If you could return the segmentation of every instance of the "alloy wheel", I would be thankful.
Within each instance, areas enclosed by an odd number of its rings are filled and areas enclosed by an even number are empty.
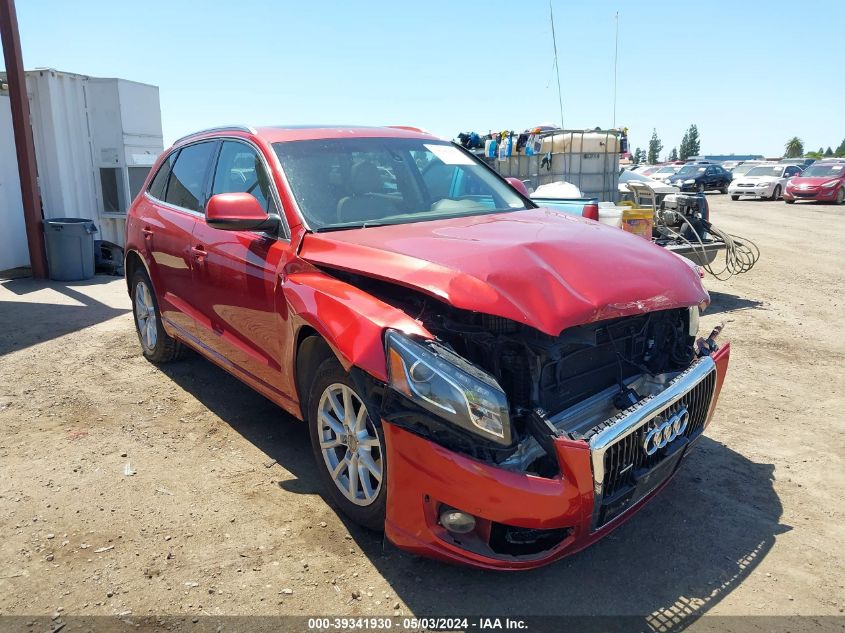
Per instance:
[[[142,346],[149,352],[153,352],[158,338],[155,307],[149,287],[144,281],[139,281],[135,286],[134,308],[139,336]]]
[[[333,383],[322,392],[318,407],[318,437],[321,452],[330,477],[346,499],[359,506],[367,506],[374,502],[382,486],[383,452],[378,434],[368,415],[366,407],[358,395],[347,384]]]

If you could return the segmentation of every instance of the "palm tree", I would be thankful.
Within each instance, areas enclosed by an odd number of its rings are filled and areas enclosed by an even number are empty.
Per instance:
[[[804,153],[804,145],[802,140],[797,137],[791,137],[785,145],[785,158],[792,158],[801,157]]]

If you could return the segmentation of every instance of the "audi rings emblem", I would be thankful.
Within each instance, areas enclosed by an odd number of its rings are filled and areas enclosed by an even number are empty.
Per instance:
[[[643,447],[647,455],[652,455],[660,449],[663,448],[678,437],[683,434],[687,427],[689,419],[689,413],[686,407],[682,407],[667,419],[651,430],[647,433],[643,442]]]

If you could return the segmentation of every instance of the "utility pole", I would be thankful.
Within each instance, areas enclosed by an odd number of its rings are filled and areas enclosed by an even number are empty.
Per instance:
[[[32,275],[36,278],[47,278],[47,264],[44,245],[40,195],[37,182],[37,173],[34,144],[30,122],[30,114],[18,27],[14,0],[0,0],[0,32],[9,88],[11,111],[25,223]]]

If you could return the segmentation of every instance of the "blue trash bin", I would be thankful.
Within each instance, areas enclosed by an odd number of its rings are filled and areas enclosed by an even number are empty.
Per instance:
[[[44,220],[44,230],[49,272],[50,279],[61,281],[75,281],[93,278],[95,271],[94,234],[98,232],[96,225],[89,219],[73,218],[56,218]]]

